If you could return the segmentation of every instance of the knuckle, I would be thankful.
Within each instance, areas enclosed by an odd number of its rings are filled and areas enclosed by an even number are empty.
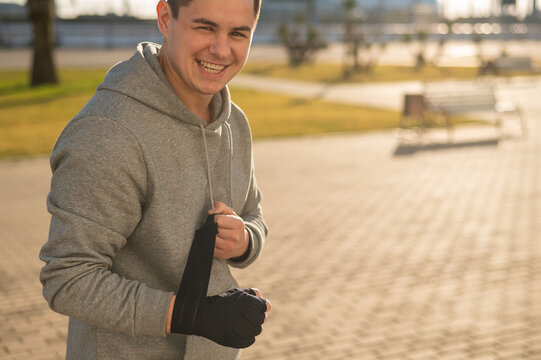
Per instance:
[[[263,328],[260,324],[260,326],[257,326],[254,330],[256,331],[254,332],[255,336],[256,336],[260,335],[262,332]]]

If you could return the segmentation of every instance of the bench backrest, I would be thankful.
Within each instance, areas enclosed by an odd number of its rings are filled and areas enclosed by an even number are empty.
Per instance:
[[[532,62],[530,57],[501,57],[496,60],[496,65],[498,69],[503,70],[532,70],[533,68]]]
[[[465,83],[450,83],[448,84],[431,84],[425,85],[424,96],[426,106],[428,110],[440,112],[447,114],[456,113],[463,113],[481,111],[494,110],[497,102],[491,85],[484,83],[477,84]]]

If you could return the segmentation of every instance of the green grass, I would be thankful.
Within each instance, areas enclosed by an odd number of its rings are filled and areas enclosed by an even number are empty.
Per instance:
[[[427,66],[418,72],[414,71],[412,67],[398,66],[376,66],[371,71],[366,73],[360,72],[352,74],[349,78],[345,79],[343,75],[343,67],[339,64],[321,63],[305,64],[296,68],[293,68],[283,63],[248,62],[243,70],[243,74],[249,74],[283,78],[293,80],[314,81],[327,83],[350,82],[381,82],[410,81],[414,80],[421,81],[429,81],[447,79],[472,79],[476,77],[478,72],[477,68],[471,67],[445,67],[439,68],[432,66]]]
[[[60,75],[62,82],[60,86],[48,85],[31,88],[27,85],[28,81],[28,73],[24,71],[0,71],[0,157],[7,157],[46,154],[50,152],[55,140],[64,126],[82,107],[92,95],[96,87],[104,77],[104,69],[95,70],[69,70],[61,71]]]
[[[28,86],[28,73],[24,71],[0,71],[0,158],[49,154],[58,135],[67,122],[77,114],[94,93],[96,86],[103,80],[106,69],[60,70],[61,83],[57,86],[49,85],[32,88]],[[233,99],[247,114],[251,122],[254,138],[261,138],[279,136],[290,136],[336,132],[361,131],[397,127],[399,116],[397,112],[384,110],[356,107],[314,100],[306,100],[288,96],[257,92],[241,89],[232,89]]]

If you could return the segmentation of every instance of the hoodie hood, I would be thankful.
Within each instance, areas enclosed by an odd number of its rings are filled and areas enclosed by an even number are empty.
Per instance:
[[[213,119],[209,124],[189,110],[177,96],[162,70],[158,60],[160,45],[148,42],[138,44],[134,54],[129,60],[119,63],[110,69],[101,85],[99,85],[97,91],[108,90],[119,93],[134,99],[140,103],[186,124],[200,128],[205,157],[207,172],[207,177],[212,207],[214,211],[213,191],[211,178],[209,154],[206,136],[206,130],[213,132],[223,126],[226,128],[229,140],[229,173],[230,203],[232,207],[232,164],[233,148],[231,128],[228,122],[231,115],[231,103],[230,96],[227,86],[212,97],[210,105],[212,109]]]
[[[111,90],[130,97],[147,106],[185,123],[199,127],[202,125],[210,130],[215,130],[224,124],[231,115],[231,100],[227,86],[212,97],[211,104],[213,119],[209,125],[185,106],[175,93],[160,66],[157,56],[161,45],[149,42],[143,42],[138,45],[134,54],[129,60],[118,63],[109,70],[102,84],[98,86],[97,90]]]

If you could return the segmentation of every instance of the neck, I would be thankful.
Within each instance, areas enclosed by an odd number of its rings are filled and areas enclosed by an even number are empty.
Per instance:
[[[166,56],[164,56],[161,50],[158,53],[158,61],[165,75],[177,96],[189,110],[202,119],[207,123],[212,122],[212,114],[210,106],[210,103],[212,99],[212,95],[196,94],[185,86],[183,81],[179,77],[173,69]]]

